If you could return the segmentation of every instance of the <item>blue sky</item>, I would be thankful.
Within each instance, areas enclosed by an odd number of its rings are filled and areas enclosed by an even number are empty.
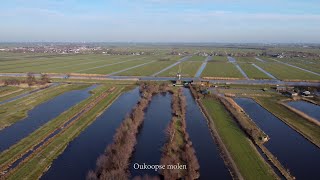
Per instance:
[[[314,0],[85,0],[3,0],[0,7],[0,41],[78,41],[129,42],[233,42],[248,43],[252,42],[265,43],[320,43],[320,0]]]

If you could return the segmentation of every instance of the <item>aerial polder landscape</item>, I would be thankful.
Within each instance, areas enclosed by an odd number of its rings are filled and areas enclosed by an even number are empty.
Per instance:
[[[320,25],[316,20],[320,17],[315,10],[320,4],[295,1],[291,4],[287,0],[277,5],[287,5],[293,9],[289,12],[277,11],[275,4],[263,9],[264,13],[250,11],[252,7],[261,8],[262,2],[232,1],[226,4],[221,1],[200,1],[204,4],[193,1],[152,1],[122,2],[112,1],[108,5],[101,1],[84,2],[62,1],[46,1],[39,3],[33,0],[28,3],[16,0],[5,4],[0,10],[16,10],[16,14],[0,13],[0,17],[6,17],[12,20],[0,32],[0,179],[100,180],[155,180],[159,179],[178,180],[242,179],[246,180],[293,179],[318,180],[320,163],[320,47],[319,36],[313,33]],[[235,24],[240,26],[237,37],[225,30],[216,30],[212,25],[212,32],[191,27],[214,19],[221,28],[229,28],[229,23],[225,24],[220,20],[240,17]],[[271,32],[257,31],[257,27],[266,27],[283,22],[289,27],[304,25],[308,32],[289,30],[284,34],[280,29],[274,28]],[[119,18],[120,22],[110,22],[103,16],[109,14]],[[187,14],[189,19],[172,24],[171,20]],[[97,28],[102,26],[106,29],[105,35],[98,30],[88,33],[86,28]],[[243,27],[238,23],[249,19],[254,27]],[[125,18],[143,21],[134,21],[139,28],[123,22]],[[160,25],[170,26],[151,33],[148,29]],[[110,28],[95,24],[97,19],[111,24]],[[77,34],[68,30],[71,26],[82,27]],[[305,7],[310,7],[310,14],[300,15]],[[210,16],[206,17],[195,9],[211,12]],[[87,9],[88,16],[79,16],[79,11]],[[191,28],[185,33],[176,33],[187,26]],[[258,38],[247,31],[261,32]],[[39,20],[28,24],[27,19]],[[24,34],[20,26],[30,33]],[[247,14],[258,15],[253,19]],[[140,30],[141,34],[130,34]],[[74,7],[70,12],[64,9]],[[84,24],[77,24],[81,19]],[[151,15],[149,19],[143,15]],[[37,29],[30,26],[42,27]]]

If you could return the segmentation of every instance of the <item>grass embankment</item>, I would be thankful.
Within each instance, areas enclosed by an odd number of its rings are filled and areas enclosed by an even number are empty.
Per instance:
[[[239,128],[234,120],[221,103],[216,99],[206,99],[201,100],[201,101],[214,122],[209,123],[211,128],[216,128],[220,136],[228,151],[230,152],[231,156],[244,179],[276,179],[270,168],[263,159],[255,148],[251,141],[247,137],[243,131]],[[215,127],[210,124],[214,123]]]
[[[184,96],[181,88],[177,91],[179,92],[175,91],[172,97],[172,120],[168,127],[167,132],[168,136],[166,144],[164,145],[163,152],[160,163],[166,166],[161,172],[165,179],[198,179],[200,175],[199,172],[199,168],[200,168],[192,143],[186,130],[186,122],[185,118],[186,110],[186,100]],[[187,167],[180,169],[168,169],[168,165],[176,165],[179,164]]]
[[[141,99],[133,109],[130,115],[124,119],[120,126],[117,130],[115,134],[113,139],[113,143],[108,145],[104,154],[101,155],[97,160],[97,166],[95,171],[90,171],[88,174],[87,179],[117,179],[122,180],[127,179],[131,176],[128,171],[128,167],[130,163],[130,159],[134,150],[134,148],[137,142],[137,135],[141,126],[143,123],[145,110],[148,106],[151,100],[153,95],[159,93],[163,88],[156,84],[142,84],[140,87]]]
[[[26,97],[19,99],[15,101],[0,105],[1,109],[0,110],[0,129],[7,127],[20,120],[27,117],[28,112],[36,106],[53,98],[68,91],[82,89],[88,87],[88,85],[70,85],[64,84],[66,85],[59,85],[54,87],[50,87],[48,88],[32,94]]]
[[[279,103],[278,102],[283,98],[279,97],[274,98],[262,97],[254,97],[255,100],[262,106],[277,117],[301,134],[310,141],[319,147],[320,147],[320,127],[298,115],[294,112],[291,111]]]
[[[12,86],[3,86],[1,87],[0,85],[0,102],[1,102],[14,97],[30,91],[33,89],[31,88],[23,88]]]
[[[54,159],[58,157],[62,153],[69,143],[76,137],[99,116],[120,94],[123,90],[123,87],[118,87],[112,91],[113,92],[108,93],[106,97],[101,100],[91,109],[83,115],[77,120],[65,128],[56,136],[48,143],[44,144],[42,148],[40,149],[23,163],[18,166],[17,168],[12,170],[7,178],[8,179],[38,179],[48,168],[52,163]],[[85,100],[62,114],[57,118],[51,121],[26,138],[21,141],[12,148],[1,155],[1,165],[3,159],[7,159],[6,161],[8,162],[8,154],[13,159],[12,155],[16,155],[22,152],[25,152],[27,148],[24,147],[27,146],[32,147],[27,143],[35,144],[43,139],[50,132],[64,124],[71,117],[89,104],[95,99],[103,94],[110,87],[104,86],[93,92],[95,93],[92,97]]]
[[[232,98],[226,97],[219,97],[220,102],[222,102],[227,110],[231,113],[233,117],[244,131],[247,134],[266,156],[272,165],[279,170],[282,175],[288,179],[294,179],[294,178],[290,173],[277,159],[264,145],[264,141],[265,143],[269,139],[268,135],[259,128],[254,122],[244,111]],[[269,169],[272,174],[276,177],[278,176],[272,171],[271,166]]]

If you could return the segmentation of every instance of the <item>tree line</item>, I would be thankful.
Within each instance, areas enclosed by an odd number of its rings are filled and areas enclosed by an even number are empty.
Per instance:
[[[96,179],[105,180],[112,179],[123,180],[128,179],[130,176],[128,169],[130,163],[130,159],[134,150],[134,148],[137,142],[137,135],[142,124],[144,119],[145,110],[148,106],[151,100],[153,95],[161,92],[166,89],[164,85],[144,83],[140,84],[140,91],[141,97],[139,101],[133,109],[131,113],[126,117],[117,130],[113,138],[113,143],[107,146],[105,153],[100,156],[97,160],[96,165],[96,169],[93,171],[89,171],[87,178],[89,180],[98,180]]]
[[[41,74],[41,75],[40,79],[36,79],[36,78],[33,73],[28,73],[26,79],[19,79],[15,78],[5,79],[4,81],[4,85],[6,86],[10,85],[17,86],[21,84],[28,84],[28,86],[38,85],[42,85],[52,82],[47,74]]]
[[[172,120],[167,129],[167,141],[163,148],[163,153],[160,162],[161,165],[174,165],[178,164],[183,165],[187,165],[187,169],[174,169],[176,170],[169,169],[165,169],[160,172],[164,177],[164,179],[198,179],[200,175],[199,170],[200,167],[193,147],[188,134],[186,131],[186,122],[185,118],[186,112],[186,99],[183,93],[181,87],[178,91],[173,94],[171,106],[172,106]]]

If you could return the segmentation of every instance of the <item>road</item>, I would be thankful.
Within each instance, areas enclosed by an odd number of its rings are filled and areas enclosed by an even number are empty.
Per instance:
[[[320,82],[313,82],[297,81],[293,81],[269,80],[255,80],[251,79],[245,80],[208,80],[200,78],[182,78],[183,81],[201,80],[206,81],[217,84],[233,84],[254,85],[278,85],[299,86],[313,86],[320,87]],[[109,76],[103,75],[99,76],[83,75],[73,75],[69,77],[71,78],[69,79],[95,79],[116,80],[125,80],[140,81],[138,80],[145,81],[174,81],[177,79],[174,77],[158,77],[146,76],[142,77],[132,76]],[[0,77],[25,77],[28,75],[25,73],[0,73]],[[58,78],[62,79],[67,75],[63,74],[50,74],[48,75],[52,78]],[[33,74],[37,77],[39,77],[42,75],[40,74]]]

